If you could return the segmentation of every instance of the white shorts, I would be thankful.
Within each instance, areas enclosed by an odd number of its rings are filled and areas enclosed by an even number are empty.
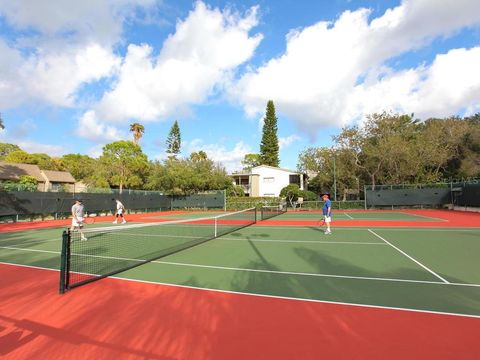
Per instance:
[[[331,216],[324,216],[324,219],[325,223],[330,223],[332,220]]]
[[[84,218],[80,217],[78,217],[77,220],[74,218],[72,218],[72,226],[75,227],[83,227],[84,223]]]
[[[118,209],[117,212],[118,215],[122,215],[123,213],[123,209]]]

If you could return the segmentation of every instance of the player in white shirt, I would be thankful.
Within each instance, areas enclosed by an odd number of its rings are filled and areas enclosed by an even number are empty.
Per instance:
[[[87,239],[83,233],[84,219],[85,213],[84,206],[82,200],[77,199],[71,209],[72,213],[72,222],[70,230],[72,232],[76,230],[77,228],[80,233],[81,237],[81,240],[86,241]]]
[[[116,212],[114,224],[117,224],[118,218],[121,217],[122,219],[122,224],[124,224],[127,222],[125,218],[124,217],[124,213],[125,209],[124,205],[119,201],[121,200],[116,199]]]

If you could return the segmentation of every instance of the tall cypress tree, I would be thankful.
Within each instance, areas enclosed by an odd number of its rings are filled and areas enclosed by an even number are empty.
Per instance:
[[[279,166],[279,148],[277,132],[278,128],[277,123],[277,117],[276,117],[274,104],[272,100],[269,100],[267,104],[266,113],[264,120],[263,131],[262,138],[260,146],[260,156],[262,164],[277,167]]]
[[[177,121],[175,121],[170,130],[166,143],[167,147],[167,151],[166,152],[171,155],[169,156],[176,157],[176,155],[180,153],[181,143],[181,135],[179,126]]]

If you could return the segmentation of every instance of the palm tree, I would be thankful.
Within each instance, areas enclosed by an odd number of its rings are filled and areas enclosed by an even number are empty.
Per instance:
[[[4,129],[5,128],[3,122],[3,120],[1,116],[1,112],[0,114],[0,129]]]
[[[143,135],[145,130],[144,126],[139,123],[134,123],[130,125],[130,131],[131,133],[132,131],[134,140],[133,140],[135,144],[139,144],[138,143],[140,139]]]

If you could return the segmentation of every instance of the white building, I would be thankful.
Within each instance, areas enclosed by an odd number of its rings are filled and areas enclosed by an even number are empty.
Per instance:
[[[241,186],[247,195],[253,197],[278,197],[282,189],[290,184],[298,184],[301,190],[307,190],[307,175],[305,174],[290,170],[264,165],[260,165],[249,170],[232,174],[231,176],[234,180],[234,184]]]

